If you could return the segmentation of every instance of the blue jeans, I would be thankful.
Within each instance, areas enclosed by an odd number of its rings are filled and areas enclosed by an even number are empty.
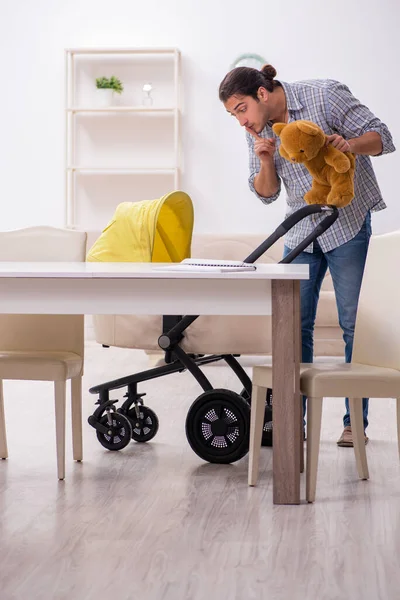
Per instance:
[[[302,337],[302,362],[313,363],[313,337],[317,306],[321,286],[328,267],[330,272],[334,288],[340,326],[343,332],[343,337],[345,344],[345,359],[347,363],[351,362],[356,315],[360,290],[371,232],[371,216],[369,211],[364,223],[358,234],[348,242],[330,251],[324,253],[319,245],[317,240],[314,244],[314,249],[313,253],[303,252],[293,260],[293,263],[309,264],[310,278],[301,282],[301,315]],[[368,426],[368,398],[363,398],[364,429]],[[343,419],[344,426],[350,425],[349,405],[347,397],[345,403],[346,412]],[[284,251],[284,257],[291,251],[286,245]],[[306,408],[306,399],[304,396],[303,401],[304,415]]]

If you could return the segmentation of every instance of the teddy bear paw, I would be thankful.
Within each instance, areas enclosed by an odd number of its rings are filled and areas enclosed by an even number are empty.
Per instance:
[[[352,200],[354,196],[350,194],[351,195],[335,195],[333,196],[328,198],[328,203],[337,207],[338,208],[342,208],[348,205]]]
[[[310,191],[304,195],[304,199],[307,204],[318,204],[323,205],[328,204],[327,199],[327,198],[317,194],[315,194]]]

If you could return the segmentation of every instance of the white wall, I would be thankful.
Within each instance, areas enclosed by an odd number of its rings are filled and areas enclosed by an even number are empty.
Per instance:
[[[64,225],[64,48],[86,46],[176,46],[182,51],[184,87],[183,146],[185,159],[182,189],[191,194],[195,207],[195,230],[203,232],[268,232],[282,220],[285,208],[284,197],[270,207],[262,205],[249,191],[247,185],[247,149],[243,130],[225,111],[218,99],[218,86],[234,59],[244,51],[263,54],[278,69],[278,76],[287,81],[306,78],[328,77],[341,80],[390,127],[396,144],[400,147],[400,124],[397,116],[400,91],[398,73],[400,8],[397,0],[340,0],[330,3],[313,0],[270,2],[263,0],[154,0],[34,0],[0,0],[1,38],[1,144],[0,167],[2,208],[0,229],[5,229],[38,224]],[[374,232],[382,232],[400,228],[400,204],[397,187],[399,157],[397,153],[373,160],[388,209],[374,216]]]

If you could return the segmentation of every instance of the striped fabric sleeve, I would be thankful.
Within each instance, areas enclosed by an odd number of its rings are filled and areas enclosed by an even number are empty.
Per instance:
[[[250,173],[248,181],[250,190],[265,204],[270,204],[276,200],[279,196],[281,192],[281,179],[277,174],[279,187],[277,193],[269,197],[264,197],[259,194],[256,190],[254,186],[254,180],[260,169],[260,162],[254,151],[254,138],[250,134],[246,133],[246,138],[248,146],[249,154],[249,169]]]
[[[265,204],[270,204],[276,200],[277,200],[281,192],[281,180],[279,176],[278,175],[278,180],[279,186],[278,191],[273,195],[268,197],[264,197],[259,194],[256,190],[254,186],[254,179],[257,174],[256,172],[250,174],[248,182],[249,182],[249,187],[250,189],[257,197],[259,199]]]
[[[347,86],[339,82],[331,81],[326,89],[328,114],[329,123],[334,130],[347,139],[358,137],[369,131],[375,131],[381,135],[383,149],[381,155],[395,151],[395,147],[393,143],[392,137],[386,125],[382,122],[364,105],[357,99],[352,94]]]

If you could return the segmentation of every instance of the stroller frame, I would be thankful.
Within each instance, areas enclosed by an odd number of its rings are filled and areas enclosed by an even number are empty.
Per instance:
[[[156,414],[149,408],[144,406],[142,398],[146,393],[138,393],[137,387],[139,383],[174,373],[188,370],[198,382],[204,393],[195,400],[189,410],[186,422],[186,433],[190,446],[200,457],[209,462],[227,463],[236,461],[248,452],[249,417],[252,388],[251,380],[236,358],[241,355],[225,354],[214,355],[188,354],[179,345],[183,337],[183,333],[199,316],[163,316],[163,332],[158,340],[158,344],[165,353],[165,365],[160,366],[91,387],[89,393],[98,394],[97,408],[88,419],[89,424],[96,429],[97,437],[102,445],[111,450],[121,450],[133,439],[139,442],[150,441],[158,431],[158,420]],[[309,215],[319,213],[329,213],[303,241],[284,258],[279,263],[288,264],[335,222],[338,217],[338,208],[330,205],[308,205],[295,212],[283,221],[273,233],[243,261],[252,264],[259,258],[280,238],[284,235],[297,223]],[[216,390],[202,371],[200,367],[223,359],[242,383],[243,389],[240,395],[228,390]],[[117,411],[114,405],[118,400],[110,400],[110,391],[127,387],[126,399]],[[272,393],[270,389],[267,394],[267,398],[271,398]],[[216,442],[216,446],[212,447],[211,437]]]

